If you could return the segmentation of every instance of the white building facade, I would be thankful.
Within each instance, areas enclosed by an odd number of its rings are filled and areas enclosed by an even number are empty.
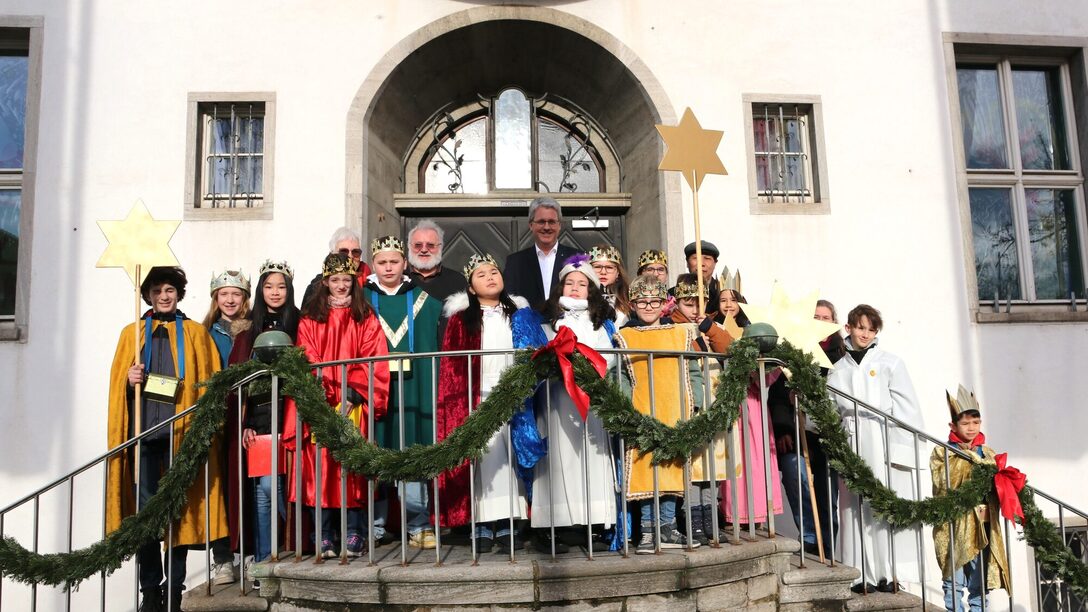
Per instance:
[[[4,506],[105,451],[107,377],[119,330],[132,319],[132,287],[122,271],[94,268],[107,244],[95,221],[123,218],[138,199],[159,219],[183,219],[171,245],[191,280],[181,309],[198,321],[209,305],[204,283],[215,271],[239,267],[252,276],[265,258],[287,259],[297,271],[296,291],[318,270],[332,230],[346,224],[365,238],[401,232],[422,216],[447,226],[447,258],[454,267],[474,247],[504,254],[529,243],[523,215],[535,191],[556,193],[571,218],[606,219],[608,231],[570,230],[571,244],[617,243],[631,263],[644,248],[666,248],[677,272],[684,244],[694,239],[690,192],[679,176],[655,170],[664,150],[653,124],[675,124],[689,106],[705,127],[725,131],[718,153],[730,174],[707,177],[700,192],[703,237],[722,249],[719,264],[742,270],[748,301],[765,303],[775,280],[797,295],[815,289],[838,306],[841,320],[856,303],[870,303],[885,314],[881,343],[908,363],[931,434],[943,436],[948,421],[943,392],[961,383],[977,391],[987,438],[1038,486],[1084,509],[1088,386],[1088,228],[1084,184],[1088,152],[1088,6],[1083,0],[956,0],[870,2],[601,0],[506,3],[442,0],[283,3],[0,0],[0,240],[0,424]],[[84,546],[99,536],[88,532],[75,539]]]

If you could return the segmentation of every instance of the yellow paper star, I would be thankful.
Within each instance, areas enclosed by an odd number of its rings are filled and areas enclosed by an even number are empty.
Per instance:
[[[697,191],[705,174],[728,174],[716,151],[723,136],[723,131],[703,129],[692,111],[687,108],[678,126],[655,125],[668,148],[659,166],[659,170],[667,170],[680,171],[692,189]]]
[[[734,316],[727,316],[723,325],[724,330],[735,340],[740,339],[743,334],[743,329],[736,322]]]
[[[760,322],[768,323],[776,329],[780,339],[787,340],[795,347],[812,354],[816,361],[821,367],[832,368],[832,364],[819,345],[820,341],[839,330],[839,324],[816,320],[813,316],[820,292],[815,291],[797,300],[791,300],[780,286],[776,283],[773,288],[770,304],[766,306],[747,304],[743,306],[744,312],[753,323]]]
[[[100,268],[115,267],[124,268],[135,286],[143,279],[136,279],[136,265],[141,265],[144,274],[153,266],[176,266],[179,262],[169,246],[169,242],[181,221],[157,221],[152,218],[143,202],[138,200],[133,206],[124,220],[103,220],[97,221],[109,244],[95,266]]]

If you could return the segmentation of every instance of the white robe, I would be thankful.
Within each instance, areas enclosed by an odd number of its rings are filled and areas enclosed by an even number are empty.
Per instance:
[[[880,410],[918,430],[924,429],[919,403],[907,370],[901,359],[880,349],[875,339],[859,365],[848,352],[836,365],[828,377],[828,385]],[[921,478],[923,474],[917,469],[913,435],[889,421],[886,442],[884,421],[874,413],[859,407],[855,420],[854,402],[832,394],[837,404],[852,447],[868,463],[877,479],[888,486],[902,498],[916,499],[914,478]],[[862,569],[862,546],[864,546],[864,575],[866,581],[875,584],[882,578],[893,580],[892,546],[889,542],[890,529],[887,523],[876,519],[868,503],[863,504],[860,513],[864,531],[859,531],[857,497],[843,485],[839,497],[841,541],[837,549],[841,551],[843,564]],[[894,533],[895,578],[901,582],[919,582],[917,535],[913,528]],[[923,482],[919,479],[917,490],[921,492]],[[890,471],[886,466],[886,458],[890,459]],[[846,338],[847,349],[854,348]]]
[[[531,525],[535,527],[587,525],[586,508],[590,510],[589,523],[610,526],[616,522],[616,483],[609,436],[599,418],[590,411],[584,422],[560,379],[549,382],[551,409],[538,404],[536,413],[539,430],[548,438],[548,456],[536,466],[534,475]],[[582,343],[597,349],[613,348],[605,326],[594,330],[591,319],[585,310],[569,310],[556,326],[570,328]],[[550,341],[556,334],[549,324],[544,324],[543,328]],[[609,367],[614,367],[615,355],[604,355]],[[584,474],[588,466],[588,494]],[[583,453],[584,437],[587,432],[588,442]]]
[[[527,516],[527,505],[523,483],[511,466],[511,462],[515,460],[509,442],[509,424],[504,424],[492,437],[474,471],[477,506],[476,520],[482,522],[510,519],[513,508],[513,518],[519,519]],[[502,311],[502,306],[492,308],[484,307],[480,349],[511,349],[513,345],[509,318]],[[499,355],[486,355],[481,357],[480,368],[481,401],[486,399],[504,371],[513,361],[511,353]]]

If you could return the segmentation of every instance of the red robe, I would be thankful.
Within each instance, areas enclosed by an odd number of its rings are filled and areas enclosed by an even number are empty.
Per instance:
[[[329,311],[328,322],[322,323],[308,317],[302,317],[298,328],[297,345],[303,348],[309,360],[314,363],[344,360],[384,355],[388,354],[386,338],[375,316],[371,312],[361,324],[352,319],[350,308],[334,308]],[[304,423],[300,441],[296,431],[296,406],[292,399],[286,401],[283,439],[285,448],[292,451],[301,445],[302,459],[302,475],[294,474],[293,465],[289,467],[289,501],[296,501],[296,478],[301,478],[303,485],[303,504],[315,507],[315,454],[308,425]],[[360,432],[365,439],[367,432],[367,415],[372,409],[376,420],[386,413],[390,378],[388,362],[382,361],[374,365],[373,398],[368,397],[370,363],[358,363],[347,366],[347,385],[365,399],[361,407]],[[341,467],[322,447],[321,502],[323,508],[341,508],[340,489]],[[322,368],[321,383],[331,410],[340,404],[342,366]],[[365,506],[367,488],[365,479],[361,475],[348,474],[345,507],[356,508]]]
[[[437,408],[435,415],[438,442],[443,440],[465,421],[469,413],[468,393],[468,357],[443,357],[440,363]],[[464,525],[470,522],[470,486],[468,461],[460,466],[439,475],[439,504],[440,524],[445,527]],[[461,311],[448,318],[442,345],[442,351],[480,350],[481,336],[479,331],[471,335],[465,328]],[[474,406],[480,403],[480,359],[475,357],[472,361],[472,378],[475,382],[472,401]]]

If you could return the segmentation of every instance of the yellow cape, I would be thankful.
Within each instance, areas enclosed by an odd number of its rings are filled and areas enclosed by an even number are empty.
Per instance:
[[[211,337],[203,327],[191,320],[183,320],[186,373],[175,407],[177,413],[195,404],[205,390],[196,384],[207,379],[220,370],[220,357]],[[125,327],[120,336],[111,369],[108,417],[108,448],[113,449],[128,439],[129,423],[127,371],[134,362],[133,323]],[[108,463],[106,525],[108,533],[116,530],[124,517],[135,513],[134,453],[130,450],[111,457]],[[173,525],[174,545],[203,545],[205,541],[204,475],[200,472],[187,492],[188,501],[178,522]],[[209,496],[209,521],[208,540],[214,540],[228,535],[227,516],[221,473],[219,437],[213,439],[208,456]],[[175,454],[192,418],[187,417],[176,423],[173,436]],[[176,346],[176,325],[154,320],[153,326],[166,325],[171,348]],[[143,340],[144,324],[142,320],[140,324],[141,346]],[[177,369],[177,355],[174,354],[175,373]]]

